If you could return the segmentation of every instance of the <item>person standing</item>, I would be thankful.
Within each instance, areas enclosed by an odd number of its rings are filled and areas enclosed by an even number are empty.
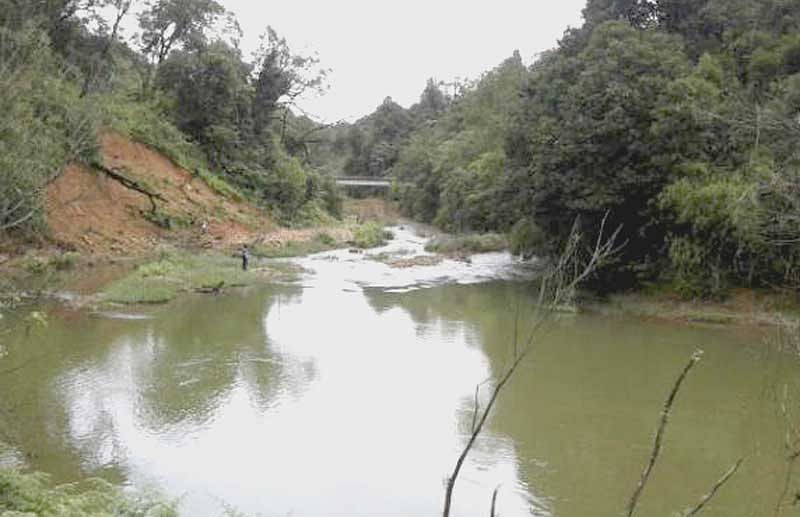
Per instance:
[[[249,250],[247,244],[243,244],[241,253],[242,263],[242,268],[245,272],[246,271],[248,270],[249,258]]]

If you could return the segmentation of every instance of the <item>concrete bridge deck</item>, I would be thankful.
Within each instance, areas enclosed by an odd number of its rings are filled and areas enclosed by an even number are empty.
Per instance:
[[[393,182],[389,179],[380,177],[358,176],[337,176],[335,179],[336,183],[341,186],[356,187],[371,187],[390,188]]]

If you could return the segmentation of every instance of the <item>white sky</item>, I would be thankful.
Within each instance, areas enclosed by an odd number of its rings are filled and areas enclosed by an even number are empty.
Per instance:
[[[282,2],[268,2],[249,0],[221,0],[222,4],[236,14],[244,32],[243,49],[247,58],[258,43],[258,37],[269,24],[297,51],[317,51],[323,67],[332,69],[329,79],[330,90],[321,98],[304,100],[302,108],[326,121],[354,120],[373,111],[387,95],[406,107],[416,102],[429,77],[449,81],[456,77],[474,78],[497,65],[518,48],[527,64],[538,53],[553,47],[568,26],[579,26],[585,0],[483,0],[406,0],[402,2],[385,0],[290,0]]]
[[[329,91],[323,97],[304,99],[300,106],[316,118],[330,122],[345,119],[351,121],[371,113],[387,95],[405,107],[417,102],[428,78],[447,81],[457,78],[475,78],[499,64],[518,49],[526,63],[531,63],[535,55],[554,46],[567,27],[581,25],[581,10],[587,0],[404,0],[289,0],[281,2],[267,2],[255,0],[218,0],[228,9],[236,14],[244,33],[242,44],[245,59],[249,59],[267,25],[271,25],[289,44],[294,51],[306,54],[318,52],[322,67],[333,70],[328,78]]]

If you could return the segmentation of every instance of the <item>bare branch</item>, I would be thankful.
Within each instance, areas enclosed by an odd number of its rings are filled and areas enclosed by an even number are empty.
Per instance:
[[[648,462],[643,472],[640,480],[630,499],[626,511],[626,517],[632,517],[633,516],[640,497],[645,488],[662,448],[662,444],[668,421],[671,412],[678,393],[684,381],[691,370],[699,361],[702,355],[702,351],[697,351],[692,356],[680,375],[677,379],[662,409],[660,421]]]
[[[714,485],[710,491],[702,497],[696,506],[686,511],[683,515],[683,517],[690,517],[698,514],[704,507],[716,494],[732,477],[736,473],[743,461],[743,458],[737,461]]]
[[[614,242],[620,232],[619,228],[607,240],[603,236],[607,214],[597,240],[589,258],[583,263],[579,252],[582,239],[577,219],[563,252],[559,258],[542,277],[538,302],[533,321],[526,340],[522,346],[518,347],[518,330],[516,326],[519,315],[515,314],[514,342],[512,343],[513,359],[508,367],[498,380],[486,405],[481,411],[478,407],[478,394],[481,384],[476,387],[471,432],[468,442],[462,450],[457,460],[453,471],[447,480],[443,513],[443,517],[449,517],[454,489],[458,476],[465,461],[481,432],[501,392],[526,357],[531,353],[536,336],[550,319],[554,309],[563,303],[566,296],[571,296],[578,285],[592,274],[598,265],[619,249]]]
[[[498,485],[493,491],[491,507],[490,513],[490,517],[497,517],[496,510],[496,505],[498,493],[501,486],[502,485]]]

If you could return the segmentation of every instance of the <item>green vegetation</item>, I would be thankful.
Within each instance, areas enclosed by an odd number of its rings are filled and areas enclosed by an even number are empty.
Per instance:
[[[154,498],[130,496],[120,488],[98,479],[89,480],[76,484],[53,486],[47,475],[40,473],[24,473],[10,469],[0,469],[0,512],[4,515],[35,515],[41,517],[51,517],[95,515],[108,515],[134,517],[160,517],[177,516],[177,511],[174,504],[162,502]]]
[[[353,232],[353,242],[355,246],[362,249],[366,249],[378,247],[385,245],[387,241],[394,238],[392,232],[387,230],[380,224],[376,222],[368,222],[355,228]]]
[[[307,141],[309,120],[296,117],[289,109],[302,93],[322,88],[325,76],[316,59],[295,54],[271,28],[266,28],[262,46],[250,61],[243,58],[239,46],[238,23],[216,0],[158,0],[146,3],[138,14],[139,35],[126,41],[120,37],[120,27],[133,11],[129,0],[35,2],[0,0],[0,90],[6,93],[0,101],[0,211],[0,234],[16,234],[31,238],[46,235],[42,214],[45,187],[71,163],[99,164],[97,132],[110,127],[156,149],[203,179],[215,191],[233,200],[247,199],[271,210],[279,220],[296,225],[321,218],[320,210],[338,218],[341,205],[340,193],[330,177],[314,171]]]
[[[128,304],[165,303],[175,298],[182,292],[197,290],[208,290],[220,287],[224,288],[248,285],[256,282],[262,278],[257,271],[242,271],[239,259],[209,253],[197,254],[169,251],[162,254],[158,260],[138,266],[133,272],[122,279],[109,285],[102,293],[101,299],[106,302]]]
[[[74,252],[66,252],[50,255],[41,255],[34,252],[29,252],[20,259],[19,266],[26,272],[32,275],[41,275],[55,271],[64,271],[73,269],[77,263],[80,256]]]
[[[508,240],[504,235],[493,233],[487,234],[471,234],[455,236],[444,236],[438,237],[429,242],[426,246],[427,251],[451,255],[459,255],[502,251],[508,248]]]
[[[587,0],[582,27],[567,30],[558,45],[527,68],[517,53],[476,81],[444,86],[429,82],[418,104],[406,110],[387,99],[373,114],[348,127],[332,127],[327,136],[330,147],[346,153],[343,173],[391,176],[398,180],[395,193],[405,213],[455,233],[508,233],[514,253],[550,255],[561,249],[577,219],[582,234],[593,241],[605,220],[605,231],[620,229],[619,242],[626,244],[614,260],[605,262],[588,283],[600,293],[639,287],[649,282],[671,285],[685,298],[723,297],[734,287],[774,287],[794,289],[800,284],[800,204],[800,152],[796,143],[800,133],[800,11],[796,3],[779,0]]]
[[[322,232],[310,240],[291,240],[276,246],[256,246],[252,252],[253,256],[267,258],[288,258],[308,255],[342,247],[343,243],[339,242],[328,233]]]

